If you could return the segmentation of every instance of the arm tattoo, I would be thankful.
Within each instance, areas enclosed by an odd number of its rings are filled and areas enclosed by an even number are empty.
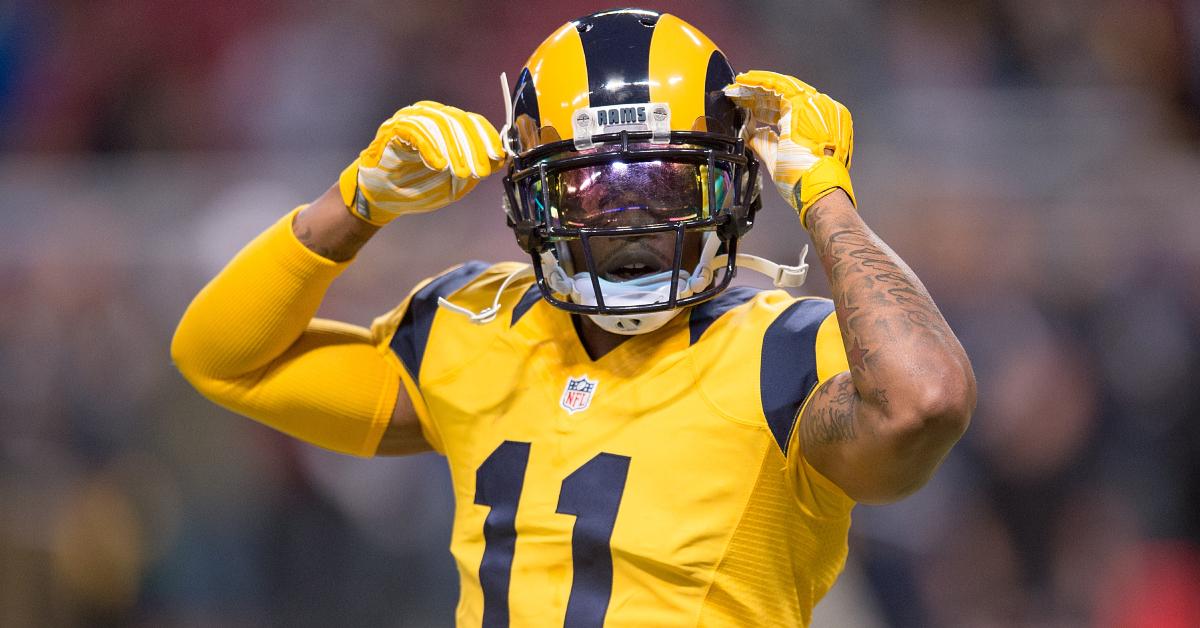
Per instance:
[[[319,255],[328,259],[333,259],[333,252],[330,248],[325,246],[314,237],[311,227],[306,225],[302,227],[298,226],[295,234],[298,240],[308,248]]]
[[[854,337],[854,345],[846,350],[848,361],[851,367],[856,368],[861,370],[865,368],[865,359],[870,350],[862,347],[859,337]]]
[[[900,397],[887,398],[891,383],[911,377],[910,364],[961,350],[947,324],[930,297],[915,275],[894,252],[867,228],[852,210],[848,211],[818,211],[809,214],[809,226],[823,265],[829,279],[856,394],[875,408],[888,409]],[[835,424],[833,409],[825,413],[823,424]],[[841,404],[844,409],[853,409],[847,404]]]
[[[853,387],[852,380],[846,376],[836,380],[832,380],[819,391],[813,410],[804,417],[801,424],[803,442],[806,446],[821,445],[854,441],[857,437],[855,409],[860,400]]]
[[[887,309],[893,314],[900,313],[910,323],[908,331],[940,332],[940,327],[945,325],[932,301],[909,270],[901,266],[883,244],[860,229],[840,229],[830,234],[821,245],[823,261],[835,287],[841,289],[834,295],[845,315],[847,327],[853,328],[863,317],[863,305],[870,305],[876,317]]]
[[[376,229],[364,228],[354,228],[336,231],[328,231],[321,235],[314,234],[312,228],[307,224],[296,223],[294,232],[298,240],[308,248],[319,255],[335,262],[343,262],[352,258],[371,237]]]
[[[821,259],[829,278],[841,327],[849,365],[862,394],[879,405],[887,404],[874,390],[881,388],[871,373],[871,365],[888,351],[904,350],[892,341],[898,337],[943,340],[949,333],[946,323],[919,281],[895,254],[860,222],[840,219],[831,212],[817,212],[809,217]]]
[[[899,257],[866,226],[844,195],[831,195],[807,215],[808,228],[828,277],[849,370],[829,377],[806,406],[798,429],[805,456],[841,487],[872,499],[892,499],[923,483],[959,435],[969,417],[962,417],[957,409],[973,402],[974,379],[962,348],[918,278]]]

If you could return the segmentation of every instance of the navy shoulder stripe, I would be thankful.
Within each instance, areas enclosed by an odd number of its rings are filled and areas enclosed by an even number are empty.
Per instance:
[[[535,281],[526,291],[514,307],[511,318],[510,327],[515,326],[521,317],[534,305],[542,298],[542,292]]]
[[[748,301],[762,290],[746,286],[738,286],[725,290],[713,298],[691,308],[689,317],[690,340],[689,345],[695,344],[709,327],[720,317],[730,310]]]
[[[818,329],[823,321],[834,309],[833,303],[825,299],[803,299],[791,305],[774,320],[764,334],[760,370],[760,392],[763,410],[769,427],[783,453],[787,454],[788,438],[803,402],[817,382],[815,343]]]
[[[459,289],[488,269],[491,265],[480,261],[470,261],[455,269],[436,277],[412,296],[406,311],[389,345],[415,381],[419,381],[420,366],[427,343],[434,318],[438,310],[438,298],[447,296]]]

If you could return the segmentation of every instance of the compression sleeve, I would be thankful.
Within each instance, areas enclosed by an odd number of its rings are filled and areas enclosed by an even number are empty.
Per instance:
[[[365,328],[313,318],[329,285],[349,263],[336,263],[314,253],[295,238],[291,226],[297,208],[249,243],[194,299],[178,325],[171,347],[172,359],[185,378],[211,401],[317,446],[366,457],[374,453],[392,414],[400,381],[394,361],[386,358]]]

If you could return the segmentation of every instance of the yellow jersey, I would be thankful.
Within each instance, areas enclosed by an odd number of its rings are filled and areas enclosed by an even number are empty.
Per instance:
[[[494,321],[481,325],[437,305],[439,296],[476,311],[490,305],[502,281],[522,265],[469,262],[421,284],[399,307],[375,321],[372,335],[381,348],[390,346],[429,443],[448,460],[457,501],[451,547],[462,580],[457,616],[459,626],[649,626],[808,625],[814,604],[828,591],[845,562],[852,500],[804,461],[795,428],[801,408],[818,383],[848,368],[831,301],[736,286],[680,315],[656,332],[632,337],[599,359],[591,360],[579,340],[570,314],[546,304],[531,279],[513,282],[501,295],[502,310]]]

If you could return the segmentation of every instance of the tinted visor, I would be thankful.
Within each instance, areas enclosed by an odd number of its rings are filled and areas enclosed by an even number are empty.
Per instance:
[[[647,161],[614,161],[554,172],[547,175],[545,200],[548,206],[546,214],[550,228],[577,229],[602,229],[656,225],[669,225],[712,218],[719,210],[731,206],[733,177],[731,164],[719,162],[713,166],[703,163],[694,163],[651,160]],[[540,180],[534,187],[540,187]]]

